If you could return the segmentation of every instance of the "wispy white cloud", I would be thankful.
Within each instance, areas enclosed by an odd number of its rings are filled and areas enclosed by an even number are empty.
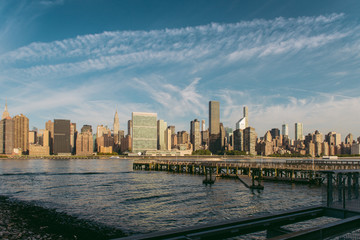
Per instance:
[[[351,118],[342,119],[347,114],[351,114],[351,109],[360,106],[356,93],[360,86],[356,81],[360,52],[359,46],[360,26],[346,25],[346,16],[342,14],[332,14],[323,16],[246,21],[232,24],[221,24],[215,23],[203,26],[147,31],[117,31],[86,35],[47,43],[37,42],[0,55],[0,82],[7,90],[0,90],[1,96],[8,95],[17,107],[12,108],[14,112],[23,112],[34,115],[41,116],[41,120],[64,117],[80,123],[101,124],[111,124],[116,106],[119,106],[119,114],[124,127],[132,111],[157,111],[159,117],[182,128],[188,129],[188,122],[194,118],[207,119],[208,114],[207,103],[215,97],[221,100],[222,121],[228,126],[234,126],[236,121],[242,116],[242,105],[249,105],[251,123],[261,136],[268,128],[279,127],[284,122],[291,124],[298,121],[304,122],[305,129],[312,130],[317,123],[325,131],[332,130],[343,131],[338,124],[345,120],[346,126],[355,125],[353,119],[358,119],[357,113],[352,113]],[[352,93],[344,92],[344,80],[351,81]],[[62,4],[61,0],[52,3]]]

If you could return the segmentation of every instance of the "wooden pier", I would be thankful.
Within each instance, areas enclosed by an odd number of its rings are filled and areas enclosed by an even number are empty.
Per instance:
[[[303,160],[280,160],[276,161],[248,160],[214,160],[210,161],[206,160],[165,160],[147,159],[145,160],[134,160],[133,165],[133,170],[165,171],[177,173],[183,173],[203,175],[208,179],[207,175],[211,175],[221,177],[231,177],[240,178],[237,176],[249,176],[252,180],[252,184],[245,183],[251,188],[256,188],[255,186],[260,185],[258,181],[260,180],[277,181],[282,181],[298,183],[308,183],[321,184],[325,179],[324,175],[320,173],[324,171],[341,170],[353,170],[360,169],[360,160],[313,160],[309,159]]]

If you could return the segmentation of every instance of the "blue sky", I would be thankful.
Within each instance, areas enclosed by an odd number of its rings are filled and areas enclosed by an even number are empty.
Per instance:
[[[157,112],[159,118],[176,127],[177,131],[189,129],[190,121],[196,118],[208,120],[208,100],[218,100],[221,104],[221,121],[227,126],[234,128],[237,120],[241,118],[243,104],[249,107],[250,125],[254,127],[259,136],[263,136],[267,130],[288,122],[290,132],[293,137],[294,122],[304,122],[304,135],[317,129],[324,133],[335,130],[344,136],[350,132],[359,137],[360,99],[360,2],[356,0],[334,1],[261,0],[257,1],[177,1],[173,0],[155,1],[134,0],[111,1],[46,0],[32,1],[9,0],[0,2],[0,110],[7,99],[10,115],[23,113],[30,118],[30,127],[44,128],[45,121],[56,118],[70,119],[80,127],[84,124],[103,124],[111,126],[115,110],[118,109],[121,129],[125,129],[133,111]]]

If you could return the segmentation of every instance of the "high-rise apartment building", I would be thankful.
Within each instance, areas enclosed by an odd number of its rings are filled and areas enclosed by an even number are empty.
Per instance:
[[[192,143],[193,147],[193,151],[199,150],[201,147],[201,139],[200,126],[200,122],[196,119],[194,119],[194,120],[190,122],[190,142]]]
[[[140,152],[157,150],[157,113],[147,113],[133,112],[132,115],[132,152],[136,153]]]
[[[303,140],[303,124],[301,123],[295,123],[295,139],[296,141]]]
[[[14,148],[22,149],[21,150],[22,153],[27,154],[29,149],[29,119],[25,116],[22,114],[14,117],[13,116],[14,124]]]
[[[284,136],[288,136],[289,135],[288,124],[283,124],[282,127],[282,135]]]
[[[54,122],[54,154],[59,155],[69,155],[71,154],[70,135],[70,120],[59,119],[55,119]]]

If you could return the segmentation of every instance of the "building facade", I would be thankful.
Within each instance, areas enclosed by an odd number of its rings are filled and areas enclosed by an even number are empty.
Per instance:
[[[69,155],[71,154],[70,135],[70,120],[59,119],[55,119],[54,122],[54,144],[53,151],[54,149],[54,154],[59,155]]]
[[[295,123],[295,140],[297,141],[301,140],[299,141],[303,140],[303,124],[301,123]]]
[[[25,116],[23,114],[19,114],[21,115],[18,115],[13,118],[14,122],[14,148],[16,148],[21,149],[22,154],[27,154],[29,149],[29,119]]]
[[[131,148],[134,153],[149,151],[153,150],[157,150],[157,113],[149,113],[133,112],[132,115],[132,146]]]
[[[194,120],[190,122],[190,142],[191,142],[193,146],[193,150],[195,151],[201,149],[201,139],[200,126],[200,122],[196,119],[194,119]]]

